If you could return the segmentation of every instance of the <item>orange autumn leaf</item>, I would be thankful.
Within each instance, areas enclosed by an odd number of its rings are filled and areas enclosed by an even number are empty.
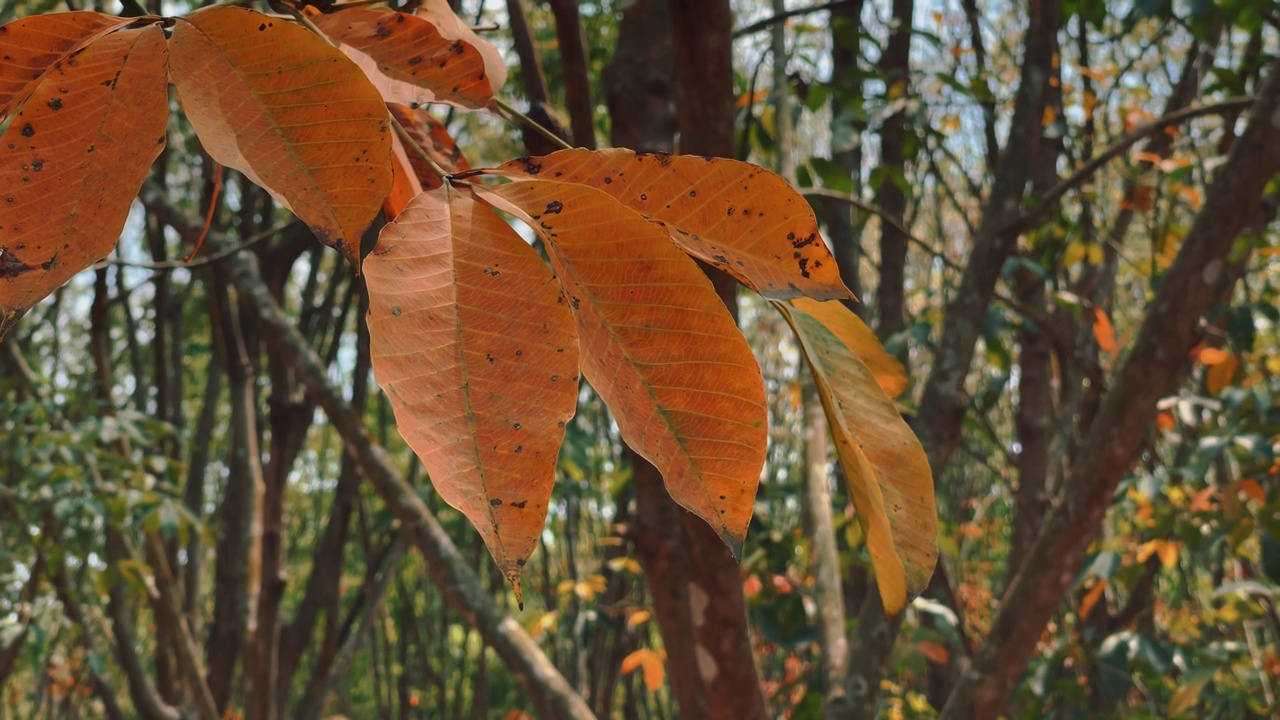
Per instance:
[[[840,278],[835,261],[821,237],[812,209],[782,178],[759,167],[723,158],[636,153],[625,149],[594,151],[578,149],[559,151],[546,156],[515,161],[485,172],[515,180],[537,178],[584,185],[600,190],[635,213],[659,225],[670,239],[686,252],[729,273],[767,298],[782,299],[806,296],[821,300],[853,297]]]
[[[1210,365],[1205,378],[1206,388],[1210,394],[1217,394],[1231,385],[1240,362],[1235,355],[1224,351],[1224,357]],[[1213,348],[1208,348],[1201,353],[1203,363],[1203,353]]]
[[[419,150],[426,154],[436,166],[448,173],[455,173],[469,169],[470,165],[443,125],[425,109],[388,103],[389,111],[417,147],[407,145],[397,132],[392,135],[392,164],[393,180],[391,190],[382,207],[389,219],[394,219],[419,192],[440,187],[442,181],[435,169],[419,154]]]
[[[672,499],[710,523],[738,558],[750,519],[767,445],[767,420],[762,375],[748,344],[701,268],[667,240],[662,229],[623,207],[605,193],[588,186],[547,179],[475,188],[482,199],[525,222],[544,239],[554,269],[573,309],[582,346],[583,372],[613,414],[627,443],[658,468]]]
[[[1213,507],[1212,500],[1217,493],[1217,488],[1213,486],[1208,486],[1198,491],[1193,494],[1188,508],[1191,513],[1206,512],[1210,511]]]
[[[1158,429],[1162,431],[1168,431],[1174,429],[1176,426],[1176,422],[1174,416],[1169,411],[1159,412],[1156,418],[1156,424]]]
[[[1104,579],[1099,579],[1090,589],[1081,602],[1078,612],[1078,616],[1082,619],[1088,618],[1091,613],[1097,604],[1103,597],[1105,590],[1108,585],[1108,581]]]
[[[1239,480],[1235,484],[1236,491],[1244,494],[1248,497],[1260,503],[1265,503],[1267,499],[1266,492],[1256,480],[1248,478]]]
[[[164,33],[159,24],[151,23],[136,28],[118,29],[93,40],[73,57],[44,71],[26,103],[12,119],[0,142],[0,264],[0,338],[36,303],[79,272],[111,252],[120,236],[134,198],[164,145],[168,111],[165,71],[166,47]]]
[[[577,400],[577,343],[572,318],[548,267],[507,223],[465,191],[446,186],[420,195],[379,234],[379,243],[363,264],[370,298],[368,319],[374,375],[392,403],[400,433],[422,461],[442,499],[461,511],[477,528],[498,565],[519,593],[518,576],[542,532],[554,480],[557,454]]]
[[[1227,360],[1229,354],[1225,351],[1218,348],[1210,347],[1202,347],[1197,354],[1197,358],[1200,363],[1207,366],[1211,366],[1219,364]]]
[[[321,31],[342,45],[347,54],[365,73],[387,102],[416,106],[432,103],[444,103],[464,108],[479,109],[489,107],[497,90],[505,82],[507,71],[505,62],[496,48],[478,36],[457,17],[444,0],[423,0],[414,13],[399,12],[385,7],[351,7],[323,14],[311,10],[310,18]]]
[[[0,121],[5,118],[31,94],[44,78],[44,73],[104,33],[125,24],[132,22],[132,18],[115,17],[94,12],[77,11],[26,17],[0,26]]]
[[[917,648],[926,659],[935,664],[944,665],[948,662],[949,654],[948,650],[940,644],[932,641],[922,641],[917,644]]]
[[[360,71],[335,48],[300,26],[240,7],[213,6],[177,19],[171,41],[170,75],[188,118],[208,153],[221,164],[239,170],[302,220],[326,244],[337,247],[357,268],[360,236],[377,212],[391,188],[389,119],[382,99]]]
[[[655,692],[661,688],[665,677],[664,659],[657,653],[647,648],[641,648],[627,655],[623,660],[621,666],[621,674],[628,674],[638,669],[642,670],[644,685],[649,692]]]
[[[1099,349],[1108,354],[1114,356],[1117,350],[1114,329],[1106,313],[1100,308],[1094,307],[1093,333],[1098,344]]]

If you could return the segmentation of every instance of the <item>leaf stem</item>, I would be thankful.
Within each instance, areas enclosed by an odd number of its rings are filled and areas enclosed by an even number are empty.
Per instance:
[[[563,149],[573,149],[572,145],[527,115],[521,112],[498,97],[494,97],[493,101],[498,108],[509,116],[508,120],[517,120],[527,125],[554,144]]]
[[[451,173],[443,169],[415,140],[392,113],[388,112],[388,114],[394,127],[402,142],[415,151],[418,156],[424,161],[437,176],[443,180],[447,179],[451,177]]]

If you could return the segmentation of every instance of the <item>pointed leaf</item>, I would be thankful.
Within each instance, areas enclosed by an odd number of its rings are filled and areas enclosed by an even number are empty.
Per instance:
[[[752,164],[721,158],[640,154],[624,149],[593,151],[574,149],[508,163],[490,173],[514,179],[538,178],[587,185],[608,194],[633,211],[665,225],[671,239],[690,254],[725,271],[768,298],[783,299],[805,295],[819,300],[854,297],[841,281],[835,261],[818,232],[817,221],[809,204],[778,176]]]
[[[794,329],[811,368],[857,513],[865,532],[885,611],[891,614],[904,608],[907,594],[920,594],[928,583],[937,560],[936,515],[931,472],[922,447],[862,359],[820,320],[789,303],[775,303]]]
[[[368,317],[373,365],[377,379],[391,401],[401,435],[420,457],[442,499],[465,514],[481,534],[502,571],[518,589],[519,572],[534,549],[543,528],[555,474],[557,453],[577,400],[578,347],[572,317],[550,269],[505,221],[463,191],[446,186],[418,196],[394,222],[387,224],[363,266],[371,303]]]
[[[360,235],[376,214],[391,187],[389,118],[383,101],[358,68],[327,42],[299,26],[240,7],[213,6],[177,20],[171,43],[170,74],[189,119],[209,154],[219,163],[242,172],[300,218],[324,242],[341,250],[357,266]]]
[[[15,108],[22,103],[42,80],[44,72],[107,31],[134,21],[130,18],[120,18],[93,12],[82,11],[47,14],[19,19],[0,27],[0,120],[8,117]]]
[[[806,298],[798,298],[790,302],[793,306],[818,320],[842,342],[857,354],[874,376],[881,389],[891,398],[897,398],[906,387],[908,380],[905,369],[899,361],[887,353],[875,334],[859,317],[843,304],[838,302],[820,302]]]
[[[763,381],[752,352],[704,273],[654,226],[622,207],[606,194],[587,186],[548,181],[527,181],[475,189],[482,199],[526,222],[545,239],[551,260],[577,319],[585,375],[613,412],[625,441],[660,470],[671,498],[709,522],[738,557],[750,519],[767,443]]]
[[[342,44],[344,50],[365,72],[387,101],[414,106],[435,102],[475,109],[489,107],[497,90],[505,82],[507,71],[505,62],[496,48],[479,37],[456,16],[444,0],[425,0],[414,14],[398,12],[385,7],[354,7],[327,14],[315,14],[310,18],[325,34]]]
[[[121,29],[104,35],[46,71],[31,96],[0,139],[0,337],[39,300],[112,250],[126,221],[132,201],[164,144],[168,112],[165,72],[166,43],[161,26],[153,23],[139,28]]]

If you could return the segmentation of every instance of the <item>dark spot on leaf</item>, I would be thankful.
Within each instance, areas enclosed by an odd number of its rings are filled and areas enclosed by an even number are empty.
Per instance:
[[[416,56],[409,58],[408,63],[411,65],[416,65],[420,64],[422,60],[422,56]]]
[[[35,130],[31,123],[27,123],[22,127],[21,134],[25,137],[31,137],[35,134]]]
[[[54,98],[50,100],[45,104],[52,110],[56,111],[60,110],[63,105],[61,98]]]
[[[516,565],[520,567],[522,567],[525,565],[526,561],[525,559],[517,559],[516,561]]]
[[[647,194],[643,193],[641,193],[640,198],[641,201],[647,201]]]
[[[788,238],[795,249],[799,249],[813,244],[817,242],[817,237],[816,233],[813,233],[801,239],[795,239],[792,234],[788,234]]]
[[[687,193],[689,197],[696,197],[697,195],[697,191],[695,190],[691,190]]]
[[[402,313],[402,309],[398,306],[392,306],[391,310],[392,316],[400,316]]]
[[[260,24],[259,29],[260,32],[265,31],[265,30],[267,26],[265,23],[261,23],[263,24]]]
[[[485,357],[487,361],[491,364],[495,362],[495,357],[490,354],[486,353]]]
[[[527,504],[527,500],[523,500],[518,502],[512,502],[510,506],[520,509],[525,509]],[[523,564],[523,561],[519,561],[518,565],[519,564]]]
[[[735,208],[731,206],[732,207],[728,207],[727,214],[728,218],[733,216],[735,212]]]
[[[380,26],[375,30],[375,35],[379,38],[384,38],[389,37],[392,33],[392,29],[384,26]]]
[[[521,454],[523,449],[523,445],[517,445],[514,450],[515,455],[516,454]]]
[[[794,232],[789,232],[787,236],[788,241],[789,240],[794,240],[795,236]]]
[[[523,351],[521,350],[516,350],[515,355],[517,356],[521,356],[523,355]]]
[[[603,180],[605,184],[612,184],[613,181],[611,177],[607,176],[603,179]]]
[[[451,50],[456,54],[461,55],[466,50],[464,45],[461,41],[457,41],[451,46]]]
[[[30,266],[24,263],[11,253],[0,247],[0,277],[7,278],[13,278],[32,269]]]
[[[551,375],[549,379],[553,382],[557,382],[558,380],[558,375]]]
[[[490,500],[490,505],[493,507],[497,507],[502,505],[502,500],[495,498]]]
[[[809,261],[808,258],[801,258],[798,262],[798,266],[802,277],[806,278],[810,278],[810,273],[807,267]]]
[[[559,214],[563,209],[563,204],[559,201],[553,201],[547,205],[545,210],[545,214]]]
[[[518,430],[523,428],[521,423],[513,423],[513,428]]]

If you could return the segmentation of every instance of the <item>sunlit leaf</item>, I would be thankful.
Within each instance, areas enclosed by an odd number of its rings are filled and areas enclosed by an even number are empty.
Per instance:
[[[625,441],[660,470],[671,498],[707,521],[738,556],[749,523],[767,443],[763,380],[751,350],[704,273],[655,226],[622,207],[605,193],[583,185],[540,179],[477,189],[482,198],[530,225],[546,241],[549,255],[577,319],[585,376],[612,411]]]
[[[1217,394],[1232,384],[1237,369],[1240,362],[1234,354],[1227,352],[1221,360],[1211,365],[1206,373],[1206,388],[1210,394]]]
[[[864,530],[885,611],[892,614],[903,609],[908,595],[921,593],[931,577],[937,558],[936,513],[931,472],[922,447],[862,359],[821,321],[793,304],[774,302],[795,331],[813,374],[851,496]]]
[[[1078,616],[1083,619],[1088,617],[1103,596],[1109,581],[1105,579],[1098,579],[1086,594],[1082,600],[1078,612]]]
[[[133,21],[129,18],[115,17],[94,12],[81,11],[39,15],[16,20],[0,27],[0,120],[8,117],[15,108],[22,103],[44,78],[44,73],[69,55],[108,31]]]
[[[511,227],[468,193],[446,186],[421,195],[381,231],[378,244],[363,264],[371,303],[368,318],[372,357],[376,378],[392,403],[400,433],[420,457],[438,493],[476,526],[501,570],[518,589],[519,572],[534,549],[543,528],[555,475],[556,457],[577,400],[578,356],[573,320],[550,269]]]
[[[131,203],[164,144],[168,113],[165,74],[166,45],[163,29],[154,23],[137,28],[119,29],[97,39],[43,73],[34,91],[0,138],[0,337],[42,298],[113,249],[127,218]]]
[[[811,207],[783,179],[759,167],[730,159],[638,153],[623,149],[592,151],[577,149],[512,162],[488,172],[514,179],[536,178],[586,185],[609,194],[632,211],[662,224],[669,237],[690,254],[725,271],[767,297],[779,299],[807,296],[822,300],[853,297],[842,282],[833,257],[821,237]]]
[[[479,37],[456,16],[445,0],[424,0],[414,14],[405,13],[382,7],[354,7],[327,14],[315,14],[310,18],[327,35],[342,44],[348,55],[361,67],[388,102],[417,106],[435,102],[476,109],[488,107],[507,77],[506,63],[497,49]]]
[[[887,353],[875,334],[859,317],[843,304],[838,302],[820,302],[806,298],[796,298],[791,304],[819,321],[848,347],[855,352],[874,376],[881,389],[891,398],[897,398],[907,386],[908,379],[905,369],[899,361]]]
[[[217,162],[242,172],[305,222],[322,242],[340,249],[353,265],[358,265],[359,237],[374,217],[391,188],[389,119],[384,102],[362,73],[335,48],[300,26],[246,9],[226,5],[209,7],[177,20],[171,42],[170,74],[186,113],[206,150]]]
[[[662,657],[657,653],[647,648],[641,648],[627,655],[623,660],[621,666],[621,674],[628,674],[638,669],[642,670],[644,685],[649,692],[655,692],[661,688],[665,677],[665,664]]]

